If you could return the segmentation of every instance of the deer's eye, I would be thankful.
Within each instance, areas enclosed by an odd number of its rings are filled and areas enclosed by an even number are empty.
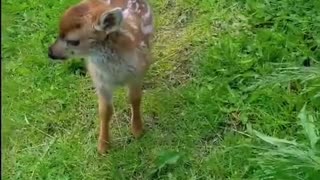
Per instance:
[[[80,42],[79,40],[67,40],[67,43],[68,45],[77,46],[81,43]]]

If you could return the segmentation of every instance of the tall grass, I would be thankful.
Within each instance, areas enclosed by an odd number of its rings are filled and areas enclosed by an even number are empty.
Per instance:
[[[263,179],[312,179],[317,180],[320,176],[320,148],[318,127],[316,127],[315,123],[319,124],[319,120],[312,114],[307,111],[305,104],[298,115],[299,120],[298,124],[301,126],[300,131],[297,132],[296,137],[300,133],[305,134],[304,138],[297,142],[294,137],[290,137],[291,140],[283,139],[266,135],[253,129],[249,126],[248,130],[257,137],[265,142],[265,145],[257,146],[252,147],[256,155],[255,157],[251,159],[252,163],[259,166],[258,170],[254,173],[256,178]]]

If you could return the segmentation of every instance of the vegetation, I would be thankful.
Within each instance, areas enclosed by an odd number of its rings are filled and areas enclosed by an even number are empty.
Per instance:
[[[3,2],[2,16],[3,100],[3,153],[4,157],[3,178],[8,179],[315,179],[320,176],[320,147],[319,143],[320,113],[320,0],[150,0],[155,12],[157,30],[153,52],[155,62],[145,80],[144,117],[147,132],[140,140],[136,140],[131,136],[129,128],[129,108],[124,89],[119,90],[115,99],[116,111],[112,125],[113,140],[111,152],[106,156],[98,156],[96,149],[98,128],[97,101],[90,79],[82,69],[82,63],[75,60],[64,63],[53,63],[47,57],[47,48],[57,33],[58,21],[61,14],[68,6],[79,0],[40,1],[34,0],[7,0]]]

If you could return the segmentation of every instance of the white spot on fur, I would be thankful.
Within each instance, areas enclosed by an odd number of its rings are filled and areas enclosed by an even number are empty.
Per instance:
[[[145,42],[143,41],[141,41],[140,46],[141,48],[145,48],[146,46]]]
[[[136,3],[136,7],[135,11],[138,11],[139,9],[139,5],[140,4]]]
[[[130,27],[131,27],[135,30],[138,30],[138,27],[133,23],[129,23],[131,22],[128,23]]]
[[[123,11],[123,15],[124,19],[126,19],[129,26],[136,30],[138,29],[138,27],[135,23],[134,25],[134,21],[130,19],[132,19],[132,16],[130,12],[130,9],[126,9]]]
[[[143,33],[145,34],[149,34],[153,33],[153,25],[149,25],[145,26],[142,26],[141,28]]]
[[[129,18],[130,14],[129,10],[130,11],[128,8],[123,11],[123,17],[126,18],[124,19]]]
[[[128,7],[129,8],[130,8],[135,11],[138,11],[139,9],[139,2],[138,4],[137,0],[129,0],[127,5]]]
[[[147,21],[147,19],[151,18],[152,15],[151,12],[149,5],[147,5],[147,11],[142,17],[144,21]]]
[[[126,30],[121,29],[120,31],[126,36],[130,38],[130,40],[134,41],[135,39],[134,35],[128,31]]]

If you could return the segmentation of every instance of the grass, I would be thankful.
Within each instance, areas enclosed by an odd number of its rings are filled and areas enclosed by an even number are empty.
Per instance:
[[[112,126],[113,139],[111,152],[106,156],[98,156],[96,149],[98,128],[97,109],[97,100],[89,77],[84,75],[79,69],[80,64],[76,61],[61,64],[50,62],[47,57],[47,45],[52,42],[57,32],[58,19],[63,10],[78,1],[66,1],[6,0],[3,4],[2,13],[3,101],[3,179],[289,179],[315,179],[320,176],[319,130],[320,106],[320,2],[316,0],[245,0],[208,0],[150,0],[155,10],[157,31],[153,52],[155,61],[145,81],[144,115],[147,131],[141,140],[135,140],[131,137],[129,129],[129,109],[124,90],[119,90],[115,99],[116,112]]]

